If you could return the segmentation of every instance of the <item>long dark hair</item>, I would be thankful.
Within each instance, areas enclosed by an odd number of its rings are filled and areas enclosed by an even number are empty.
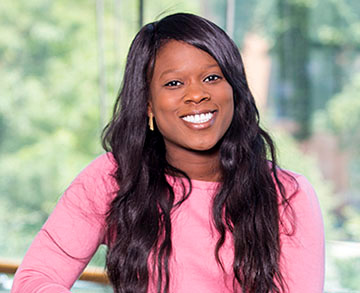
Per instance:
[[[214,256],[221,266],[219,251],[225,240],[226,230],[233,234],[234,250],[233,268],[234,276],[234,291],[239,287],[245,292],[282,292],[286,286],[280,270],[280,242],[279,238],[281,221],[279,214],[279,203],[288,208],[289,202],[277,170],[275,151],[271,138],[259,125],[259,116],[254,99],[249,89],[241,56],[236,46],[223,30],[208,20],[191,14],[180,13],[168,16],[159,21],[144,26],[135,37],[129,52],[122,87],[116,102],[112,120],[103,131],[103,147],[112,153],[118,165],[115,177],[119,186],[117,194],[111,204],[107,217],[109,248],[107,256],[107,268],[109,277],[116,292],[146,292],[149,284],[149,264],[153,264],[151,269],[157,276],[157,292],[169,292],[169,275],[168,264],[172,249],[171,234],[171,211],[185,200],[191,192],[191,182],[186,174],[170,165],[165,158],[166,151],[163,139],[158,130],[150,131],[147,126],[147,108],[149,96],[149,85],[157,53],[166,42],[173,40],[185,42],[207,52],[217,61],[226,79],[232,87],[234,100],[234,115],[230,126],[220,143],[220,166],[222,174],[222,182],[214,198],[212,207],[213,221],[219,234]],[[190,189],[187,193],[185,187],[181,200],[176,203],[173,189],[166,179],[166,174],[184,177],[189,181]]]

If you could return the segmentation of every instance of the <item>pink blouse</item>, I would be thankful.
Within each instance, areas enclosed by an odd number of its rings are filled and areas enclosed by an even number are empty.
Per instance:
[[[115,195],[117,184],[111,176],[116,167],[113,156],[109,153],[100,156],[79,174],[62,196],[49,218],[34,240],[16,274],[11,292],[40,293],[68,293],[95,252],[100,244],[105,243],[105,214],[109,204]],[[190,197],[172,214],[172,235],[173,251],[170,261],[170,292],[176,293],[201,292],[214,293],[225,292],[233,292],[232,286],[233,276],[231,266],[233,255],[233,247],[229,234],[220,253],[225,269],[225,274],[214,259],[214,248],[218,236],[211,219],[211,200],[218,183],[192,180],[193,189]],[[281,270],[291,293],[323,293],[324,273],[324,235],[322,218],[316,194],[310,184],[303,176],[292,173],[300,186],[291,203],[296,215],[296,233],[290,237],[281,232]],[[150,283],[148,292],[156,292],[156,286]],[[177,185],[173,183],[175,194],[179,196]],[[284,181],[286,190],[292,187]]]

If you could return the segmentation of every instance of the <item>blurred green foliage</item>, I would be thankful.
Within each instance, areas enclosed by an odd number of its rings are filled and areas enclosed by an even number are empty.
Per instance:
[[[353,258],[341,259],[336,260],[336,266],[339,267],[339,271],[338,269],[340,284],[345,288],[347,288],[353,290],[359,290],[360,288],[359,284],[358,275],[360,271],[360,259],[358,256],[357,258]],[[354,291],[357,292],[359,291]]]
[[[359,97],[360,89],[360,72],[351,78],[340,93],[336,94],[328,103],[322,114],[326,124],[327,129],[331,130],[336,136],[340,138],[343,148],[354,151],[360,157],[360,150],[358,147],[360,144],[360,101]]]
[[[82,0],[57,2],[45,0],[23,1],[1,1],[0,8],[0,112],[0,256],[22,257],[31,241],[46,219],[60,196],[77,173],[93,159],[102,152],[100,144],[101,123],[99,109],[99,84],[96,9],[95,2]],[[110,114],[113,101],[120,85],[121,74],[130,42],[138,28],[136,1],[121,1],[118,19],[114,15],[114,2],[107,0],[104,4],[104,51],[107,76],[106,93],[111,99],[107,106]],[[154,19],[161,11],[186,10],[197,13],[198,3],[191,1],[186,1],[179,5],[174,1],[166,1],[156,0],[146,9],[145,20]]]
[[[318,129],[332,133],[338,137],[340,145],[343,151],[348,153],[349,159],[349,178],[350,184],[346,194],[347,205],[341,210],[345,219],[342,226],[348,238],[355,241],[360,241],[360,196],[359,192],[360,188],[360,103],[359,95],[360,89],[360,74],[355,74],[349,81],[340,93],[336,94],[328,103],[325,109],[319,111],[315,114],[314,123]]]
[[[61,5],[56,5],[50,1],[2,1],[0,12],[0,58],[1,62],[0,71],[0,115],[1,119],[0,172],[0,194],[3,210],[1,223],[7,230],[0,242],[1,255],[18,255],[23,253],[36,232],[47,217],[57,199],[77,172],[93,157],[100,151],[97,139],[99,135],[97,98],[94,94],[97,90],[97,73],[96,62],[87,62],[96,59],[95,41],[92,36],[94,27],[86,25],[94,19],[90,9],[81,9],[80,2],[75,5],[70,1]],[[76,9],[79,14],[73,14]],[[82,1],[85,6],[87,1]]]

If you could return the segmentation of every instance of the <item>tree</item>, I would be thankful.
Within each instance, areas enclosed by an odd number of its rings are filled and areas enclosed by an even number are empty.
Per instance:
[[[28,1],[1,1],[0,20],[0,89],[0,202],[0,256],[21,256],[53,208],[57,200],[77,173],[101,152],[100,135],[102,126],[99,109],[96,28],[95,2],[84,0],[75,1],[65,0],[60,2],[44,0]],[[114,18],[113,1],[104,0],[104,61],[107,80],[105,86],[106,96],[111,98],[106,110],[109,114],[120,84],[122,71],[130,42],[138,28],[137,19],[137,10],[135,1],[121,1],[121,18]],[[153,18],[168,5],[166,1],[156,0],[144,16],[146,22]],[[197,8],[191,0],[183,8]]]

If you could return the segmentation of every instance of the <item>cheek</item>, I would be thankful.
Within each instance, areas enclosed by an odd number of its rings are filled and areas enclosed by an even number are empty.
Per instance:
[[[223,102],[224,103],[225,123],[225,127],[229,127],[233,118],[234,112],[234,101],[232,89],[230,87],[230,90],[228,90],[226,97]]]
[[[171,95],[167,93],[166,94],[162,93],[157,93],[157,95],[152,98],[153,111],[156,118],[161,119],[166,119],[161,117],[164,117],[162,116],[174,115],[178,107],[179,102],[177,96],[176,98],[175,94]]]
[[[176,103],[172,97],[157,96],[157,97],[153,99],[152,108],[157,126],[160,132],[162,133],[171,130],[175,126],[172,126],[173,122],[176,121],[177,117],[176,113],[177,109]]]
[[[229,101],[228,110],[227,119],[225,125],[226,130],[228,129],[233,119],[234,111],[234,104],[232,100],[230,103]]]

